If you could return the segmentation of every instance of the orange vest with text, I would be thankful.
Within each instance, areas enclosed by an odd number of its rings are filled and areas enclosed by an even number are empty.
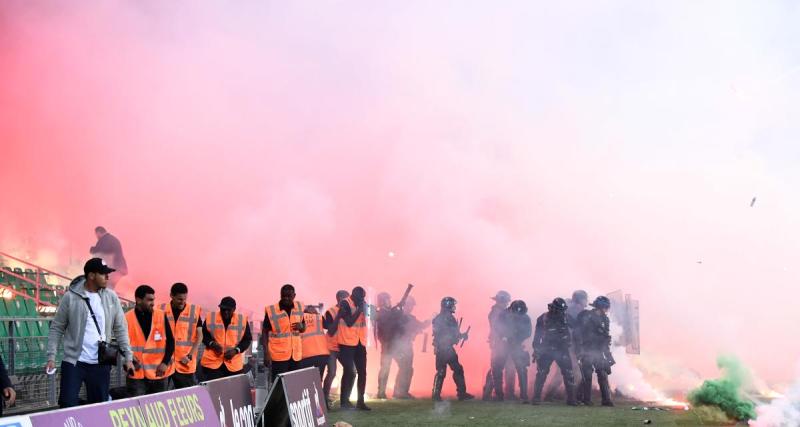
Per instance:
[[[360,343],[365,346],[367,345],[367,327],[365,314],[362,312],[353,324],[352,326],[347,326],[344,319],[340,319],[337,331],[338,343],[339,345],[352,346],[356,346]],[[345,301],[349,306],[351,314],[355,312],[356,306],[351,298],[347,298]]]
[[[183,374],[191,374],[196,372],[197,362],[197,349],[193,352],[191,352],[193,344],[198,338],[197,325],[198,321],[202,316],[202,308],[187,303],[183,310],[176,319],[170,303],[160,305],[161,309],[167,316],[175,341],[175,347],[173,357],[173,362],[170,371],[176,371]],[[181,359],[191,353],[192,357],[187,366],[179,362]]]
[[[206,327],[213,338],[222,348],[222,352],[219,355],[210,349],[206,348],[203,353],[201,361],[201,366],[211,369],[218,369],[224,363],[229,372],[235,372],[243,370],[243,353],[248,349],[243,349],[230,360],[225,360],[224,355],[225,351],[236,347],[243,337],[248,321],[244,315],[234,312],[229,325],[226,329],[219,312],[209,312],[206,317]]]
[[[129,378],[136,379],[147,379],[154,380],[166,378],[169,374],[170,369],[167,370],[163,376],[156,376],[157,367],[163,362],[166,348],[166,340],[165,319],[164,312],[158,309],[153,309],[150,332],[149,337],[144,337],[143,332],[135,313],[135,308],[125,314],[128,327],[128,332],[130,343],[132,353],[141,365],[140,369],[135,370],[133,375],[129,375]]]
[[[306,325],[306,330],[301,334],[302,346],[302,355],[304,359],[316,356],[326,355],[330,354],[328,349],[325,331],[322,324],[322,317],[320,314],[304,313],[303,315]]]
[[[265,307],[265,314],[269,320],[271,329],[268,334],[268,349],[271,360],[280,362],[289,360],[300,361],[303,356],[302,340],[299,332],[295,332],[291,330],[291,323],[299,323],[303,321],[303,306],[301,302],[295,301],[292,309],[289,315],[284,310],[280,308],[279,304],[275,304]]]

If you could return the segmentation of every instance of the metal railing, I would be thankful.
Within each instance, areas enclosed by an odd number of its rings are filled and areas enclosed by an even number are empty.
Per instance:
[[[35,301],[39,312],[43,314],[53,314],[55,311],[56,304],[51,301],[42,300],[41,295],[43,290],[53,291],[57,296],[63,294],[68,286],[72,279],[66,276],[14,256],[4,252],[0,251],[0,259],[8,259],[27,267],[30,272],[22,271],[15,271],[12,269],[4,269],[0,272],[5,276],[11,277],[24,284],[26,287],[34,290],[34,295],[30,295],[25,292],[7,287],[3,289],[4,294],[3,297],[10,298],[18,296]],[[59,281],[63,281],[66,285],[56,285],[48,283],[46,277],[51,277]],[[119,297],[120,301],[125,305],[132,306],[134,302],[125,298]],[[27,273],[33,276],[34,277],[27,277]]]
[[[6,408],[5,414],[19,414],[57,407],[58,389],[60,378],[60,371],[61,353],[57,354],[57,373],[48,376],[45,371],[46,358],[47,332],[49,328],[50,319],[38,317],[1,317],[0,322],[7,330],[8,336],[0,338],[0,345],[2,349],[7,370],[17,393],[17,401],[14,407]],[[124,371],[121,366],[114,366],[111,373],[111,388],[124,386],[125,382]],[[46,325],[40,327],[40,334],[24,336],[20,334],[20,326],[24,324],[27,330],[33,323]],[[87,398],[83,388],[80,393],[80,398]]]

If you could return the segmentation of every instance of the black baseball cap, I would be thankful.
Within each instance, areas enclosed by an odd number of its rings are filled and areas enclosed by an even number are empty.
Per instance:
[[[108,266],[103,259],[99,258],[92,258],[85,263],[84,268],[84,273],[87,274],[92,273],[109,274],[117,270]]]
[[[236,303],[235,299],[229,296],[223,297],[218,307],[221,309],[228,309],[235,310],[236,308]]]

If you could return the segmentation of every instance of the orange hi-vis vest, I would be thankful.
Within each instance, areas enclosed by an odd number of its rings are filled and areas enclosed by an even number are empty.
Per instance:
[[[360,343],[366,347],[367,345],[367,327],[365,314],[362,312],[353,324],[354,325],[348,327],[344,319],[340,319],[337,331],[338,343],[339,345],[352,346],[356,346]],[[355,304],[350,297],[343,301],[345,301],[350,308],[351,314],[355,312],[356,308]]]
[[[158,309],[153,309],[150,332],[149,336],[145,338],[141,327],[135,313],[135,309],[128,311],[125,315],[128,327],[128,332],[130,343],[132,353],[141,365],[140,369],[135,370],[133,375],[128,376],[132,379],[145,379],[156,380],[166,378],[169,373],[169,369],[160,377],[156,375],[157,368],[163,361],[167,344],[164,312]]]
[[[175,342],[175,347],[173,355],[173,363],[170,369],[170,374],[175,371],[184,374],[191,374],[196,372],[197,362],[197,348],[191,355],[191,359],[187,366],[179,362],[191,352],[193,344],[198,338],[197,327],[197,320],[202,317],[202,309],[194,305],[186,304],[183,310],[176,319],[170,303],[161,305],[161,310],[165,312],[171,328]]]
[[[243,370],[243,353],[248,349],[242,349],[230,360],[225,360],[224,353],[228,350],[236,348],[236,347],[243,337],[248,321],[244,315],[234,312],[229,325],[225,328],[222,318],[219,312],[209,312],[206,317],[206,327],[213,338],[222,348],[222,352],[219,354],[210,349],[206,348],[201,359],[201,366],[211,369],[219,369],[224,362],[229,372],[237,372]]]
[[[330,353],[327,346],[326,334],[322,324],[322,317],[320,314],[304,313],[303,315],[306,325],[306,330],[301,334],[302,346],[302,355],[304,359],[316,356],[329,355]]]
[[[336,333],[332,336],[326,333],[325,335],[329,352],[338,352],[339,350],[338,339],[337,334],[338,336],[338,328]],[[338,314],[339,308],[338,306],[333,306],[328,309],[326,313],[329,313],[331,317],[331,320],[335,322],[336,316]]]
[[[296,300],[289,316],[278,304],[265,307],[265,313],[269,320],[271,329],[268,334],[268,349],[271,361],[286,361],[290,359],[297,361],[301,360],[303,356],[302,340],[299,332],[291,331],[291,323],[299,323],[303,321],[303,304]]]

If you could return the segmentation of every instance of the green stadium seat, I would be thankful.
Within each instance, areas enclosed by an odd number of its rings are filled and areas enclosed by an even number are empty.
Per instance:
[[[16,303],[17,303],[19,297],[15,297],[11,299],[4,299],[3,302],[6,307],[7,312],[9,317],[14,317],[18,316],[18,312]]]
[[[26,307],[26,316],[33,317],[37,317],[38,313],[36,307],[36,303],[35,301],[30,299],[26,299],[25,301]]]
[[[28,326],[28,322],[24,321],[14,321],[15,336],[20,337],[29,337],[31,336],[30,331]]]
[[[7,301],[4,297],[2,302],[1,300],[0,303],[0,317],[5,317],[9,316],[9,313],[5,303],[5,301]]]

